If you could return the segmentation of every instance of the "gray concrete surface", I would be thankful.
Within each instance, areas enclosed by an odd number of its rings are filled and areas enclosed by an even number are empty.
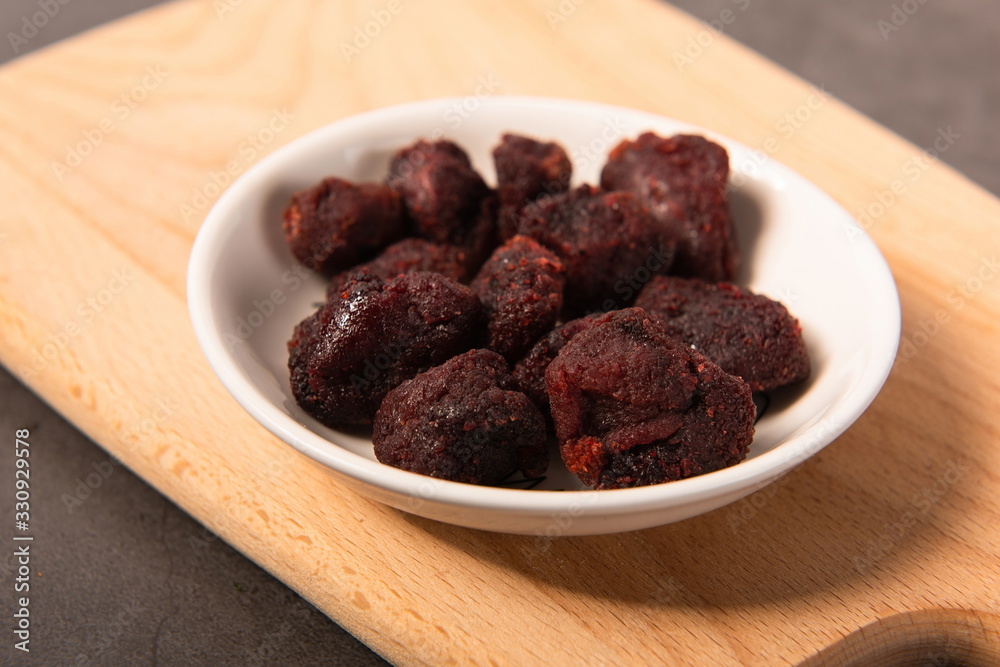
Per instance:
[[[378,664],[380,659],[298,596],[215,537],[128,470],[108,464],[108,456],[5,372],[0,370],[0,434],[24,427],[31,430],[34,542],[32,609],[34,623],[30,655],[14,652],[10,638],[13,574],[4,548],[0,561],[0,595],[5,639],[0,647],[0,664],[150,665],[155,664],[237,665]],[[943,158],[994,193],[1000,194],[1000,136],[994,130],[1000,103],[1000,10],[990,0],[957,0],[948,4],[893,0],[852,0],[836,3],[788,0],[677,0],[675,4],[708,22],[732,10],[725,32],[844,100],[922,147],[932,141],[938,129],[952,126],[962,137]],[[19,32],[24,17],[38,11],[38,0],[5,0],[0,7],[0,62],[138,9],[158,3],[151,0],[76,0],[69,3],[25,44],[12,45],[7,33]],[[3,497],[1,539],[11,545],[13,449],[0,447],[0,487]],[[102,482],[71,513],[62,498],[95,471]]]
[[[732,22],[724,27],[725,33],[827,91],[922,148],[930,146],[940,128],[951,127],[962,136],[941,158],[990,191],[1000,196],[1000,134],[997,122],[1000,110],[1000,6],[989,0],[957,0],[937,3],[924,0],[853,0],[834,2],[812,0],[674,0],[674,4],[706,21],[717,20],[725,9],[733,10]],[[905,12],[917,7],[911,16]]]

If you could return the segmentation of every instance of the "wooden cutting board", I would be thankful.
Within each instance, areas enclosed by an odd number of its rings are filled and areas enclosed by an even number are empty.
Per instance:
[[[936,665],[955,655],[986,664],[1000,658],[1000,497],[999,202],[928,154],[677,10],[651,0],[468,1],[177,1],[13,62],[0,71],[0,192],[4,206],[0,242],[0,358],[6,367],[136,473],[389,659],[400,663],[581,664],[679,663],[726,664],[872,664],[877,656],[904,656]],[[187,255],[203,217],[225,183],[271,151],[318,126],[358,112],[409,100],[479,94],[536,94],[586,99],[635,107],[699,124],[744,142],[812,179],[861,220],[887,257],[899,284],[904,328],[900,359],[880,396],[857,424],[814,459],[748,499],[696,519],[638,533],[548,541],[468,530],[414,518],[363,499],[336,483],[325,469],[275,439],[240,409],[212,374],[194,339],[184,302]],[[947,149],[947,127],[926,146]]]

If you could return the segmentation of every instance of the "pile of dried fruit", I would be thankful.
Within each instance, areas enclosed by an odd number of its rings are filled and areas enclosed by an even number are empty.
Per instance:
[[[331,276],[326,303],[297,326],[288,345],[292,391],[300,406],[324,424],[336,428],[371,424],[377,460],[406,470],[463,483],[496,484],[518,471],[531,478],[545,473],[547,428],[554,430],[564,464],[586,484],[604,490],[655,484],[705,473],[738,463],[745,457],[753,436],[755,412],[752,393],[803,381],[811,368],[798,323],[780,303],[730,284],[739,263],[727,199],[729,159],[724,148],[698,135],[663,138],[647,132],[612,149],[598,185],[570,186],[573,166],[562,146],[507,133],[494,150],[497,186],[490,189],[461,148],[450,141],[418,141],[394,154],[384,184],[358,184],[331,177],[293,196],[284,214],[284,235],[297,259]]]

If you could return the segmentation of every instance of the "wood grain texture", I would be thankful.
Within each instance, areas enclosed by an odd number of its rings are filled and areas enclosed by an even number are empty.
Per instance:
[[[901,613],[874,622],[851,634],[803,662],[799,667],[896,667],[900,665],[961,665],[967,667],[989,667],[1000,664],[1000,616],[960,610],[933,609],[924,611]]]
[[[832,98],[816,105],[816,91],[744,48],[717,35],[694,61],[680,68],[674,58],[706,29],[688,16],[652,0],[407,2],[365,47],[348,59],[341,48],[386,4],[376,1],[177,1],[6,65],[0,75],[0,176],[5,211],[0,232],[0,361],[103,447],[219,535],[299,592],[383,655],[401,664],[641,664],[654,654],[667,664],[777,664],[801,661],[868,624],[897,614],[939,608],[1000,614],[1000,426],[1000,357],[999,202],[969,181]],[[682,523],[630,534],[553,540],[482,533],[414,518],[362,499],[333,480],[331,473],[275,439],[241,410],[214,377],[196,344],[186,312],[184,278],[190,245],[228,167],[236,173],[306,131],[354,113],[409,100],[474,93],[483,80],[495,82],[496,94],[536,94],[579,98],[630,106],[700,124],[765,151],[817,183],[851,212],[874,211],[865,223],[894,270],[902,301],[904,336],[900,359],[874,406],[837,441],[777,483],[728,508]],[[789,133],[781,120],[813,101],[808,117]],[[907,186],[890,206],[873,207],[896,180]],[[292,119],[275,132],[262,131],[284,113]]]

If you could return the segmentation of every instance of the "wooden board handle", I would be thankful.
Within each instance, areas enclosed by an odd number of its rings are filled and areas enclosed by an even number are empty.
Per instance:
[[[989,667],[1000,665],[1000,616],[980,612],[951,609],[937,609],[897,614],[871,623],[852,633],[801,663],[798,667],[896,667],[906,665]]]

